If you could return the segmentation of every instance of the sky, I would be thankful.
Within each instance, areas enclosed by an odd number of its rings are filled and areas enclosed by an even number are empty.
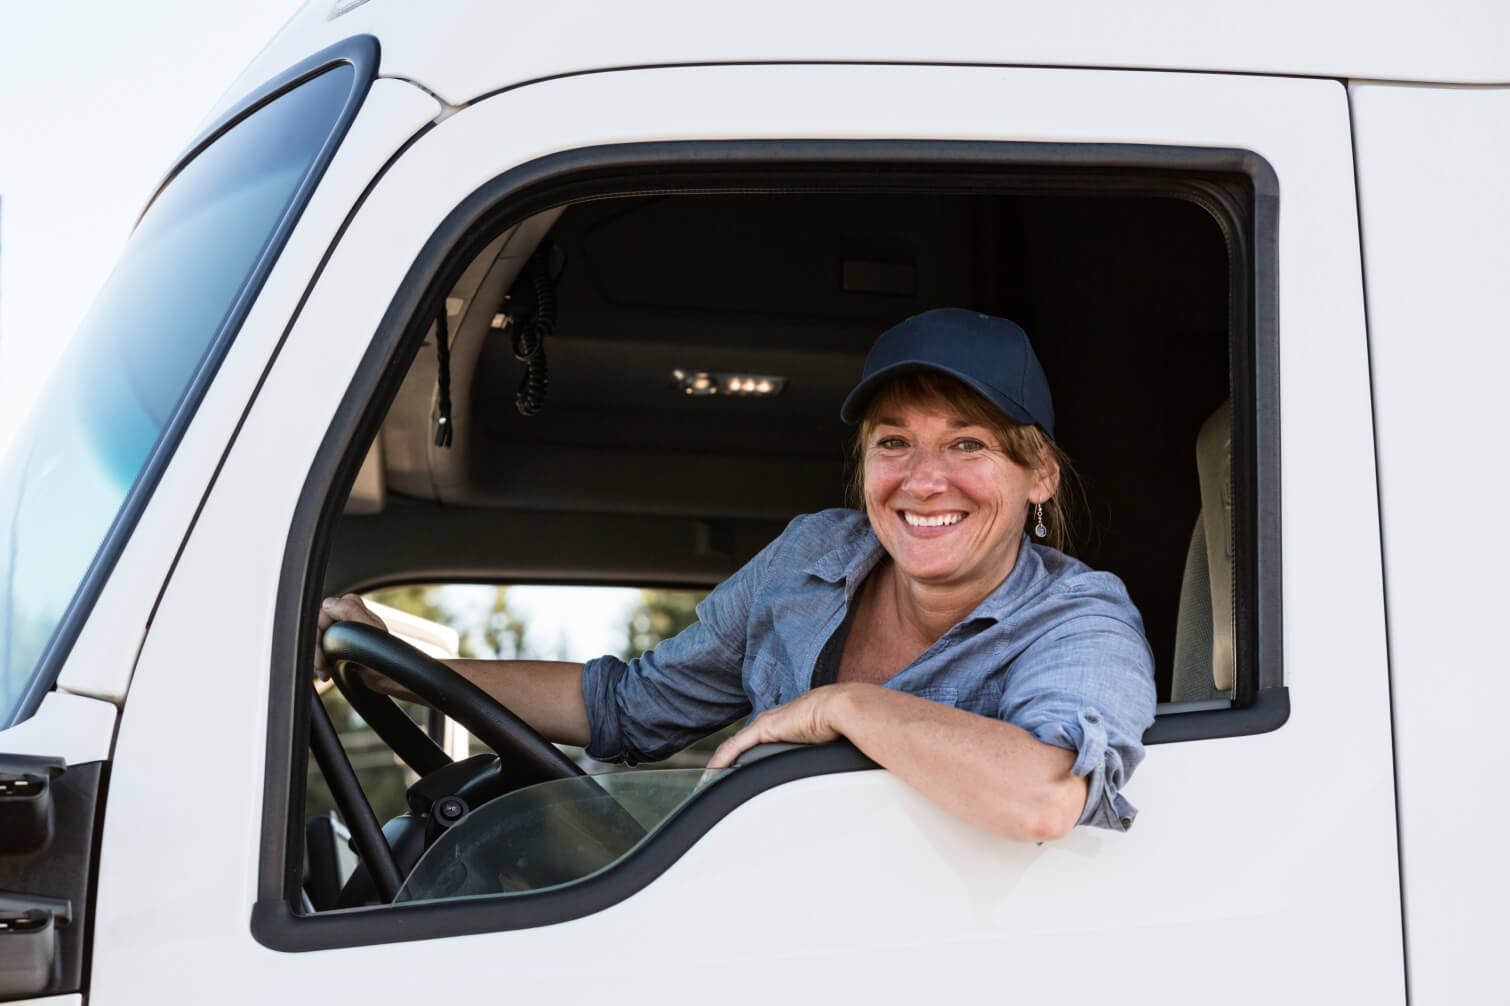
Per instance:
[[[631,611],[640,597],[639,590],[615,587],[522,585],[508,587],[507,602],[510,612],[525,625],[520,657],[582,662],[604,654],[623,652],[628,644],[626,629]],[[446,604],[457,616],[458,623],[481,624],[494,603],[494,589],[479,585],[459,585],[447,588]]]
[[[208,113],[241,70],[302,4],[304,0],[130,0],[71,0],[67,2],[0,1],[0,453],[117,259],[136,219],[159,180],[204,125]]]

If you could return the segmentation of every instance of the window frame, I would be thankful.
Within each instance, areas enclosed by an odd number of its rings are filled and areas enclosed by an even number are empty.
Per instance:
[[[881,140],[695,140],[624,143],[567,150],[515,166],[478,187],[438,225],[400,283],[339,405],[303,485],[280,568],[271,658],[268,739],[258,882],[250,929],[259,943],[278,951],[297,952],[531,928],[594,914],[649,885],[733,808],[762,792],[792,780],[877,767],[847,742],[784,752],[749,765],[696,796],[664,826],[613,866],[567,887],[495,898],[410,904],[308,916],[297,914],[308,728],[307,685],[295,671],[316,643],[314,623],[334,526],[360,465],[450,283],[503,227],[555,206],[629,192],[875,190],[975,191],[1021,183],[1024,172],[1039,171],[1066,187],[1072,180],[1120,193],[1138,192],[1187,198],[1205,207],[1224,233],[1229,251],[1229,353],[1233,410],[1234,537],[1238,580],[1234,596],[1236,672],[1233,708],[1163,712],[1143,738],[1146,745],[1248,735],[1276,730],[1289,718],[1282,668],[1277,240],[1278,180],[1265,158],[1245,149],[1135,144]]]

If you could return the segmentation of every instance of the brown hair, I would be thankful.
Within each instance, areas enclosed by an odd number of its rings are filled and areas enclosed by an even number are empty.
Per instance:
[[[1058,493],[1042,505],[1047,533],[1042,541],[1068,554],[1073,548],[1072,518],[1078,513],[1081,492],[1078,479],[1068,455],[1038,426],[1015,423],[963,382],[946,375],[933,372],[915,372],[898,377],[885,384],[871,396],[851,447],[851,472],[847,488],[848,503],[864,512],[864,449],[884,408],[907,404],[938,403],[946,406],[969,424],[984,427],[994,436],[1003,452],[1016,464],[1035,471],[1056,463],[1060,471]],[[1032,529],[1037,522],[1035,511],[1030,506],[1024,528],[1035,541]]]

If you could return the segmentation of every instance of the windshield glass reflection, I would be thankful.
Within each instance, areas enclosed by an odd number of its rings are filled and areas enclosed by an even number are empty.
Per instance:
[[[0,464],[0,728],[16,718],[39,673],[54,673],[80,618],[69,611],[84,610],[120,548],[121,536],[144,504],[152,465],[162,466],[174,427],[182,427],[195,387],[201,387],[231,339],[247,287],[271,259],[275,235],[336,126],[354,87],[355,69],[343,64],[278,97],[241,120],[183,167],[158,196],[137,226],[120,260]]]

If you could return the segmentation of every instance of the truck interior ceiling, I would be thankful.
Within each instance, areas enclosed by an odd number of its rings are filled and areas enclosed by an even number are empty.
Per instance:
[[[1095,185],[1039,172],[973,186],[670,192],[599,197],[532,214],[495,233],[449,285],[440,317],[412,356],[331,538],[325,589],[339,592],[396,583],[468,581],[712,586],[740,566],[797,514],[844,504],[851,436],[837,413],[875,335],[908,315],[939,306],[960,306],[1012,318],[1028,331],[1053,387],[1059,440],[1077,466],[1085,496],[1073,549],[1087,564],[1119,574],[1140,609],[1155,656],[1161,700],[1169,698],[1182,584],[1202,499],[1195,448],[1203,424],[1232,396],[1228,347],[1242,347],[1241,286],[1230,251],[1241,232],[1199,185],[1167,177]]]

